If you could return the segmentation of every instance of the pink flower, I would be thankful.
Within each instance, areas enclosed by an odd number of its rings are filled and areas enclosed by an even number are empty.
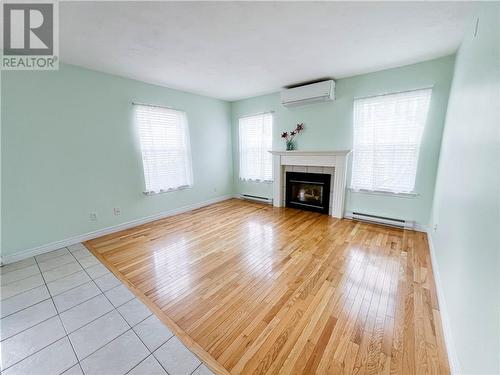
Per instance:
[[[298,123],[300,124],[297,124],[296,128],[296,132],[299,133],[304,129],[304,124],[302,123]]]
[[[288,136],[288,132],[283,132],[281,135],[282,138],[287,138]]]

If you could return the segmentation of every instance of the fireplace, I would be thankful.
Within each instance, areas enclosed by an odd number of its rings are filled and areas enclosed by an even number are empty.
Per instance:
[[[350,150],[326,151],[310,151],[295,150],[291,151],[270,151],[273,156],[273,205],[276,207],[286,206],[286,172],[297,172],[322,173],[330,175],[330,192],[327,194],[330,206],[327,212],[336,218],[343,218],[344,214],[344,205],[347,163]]]
[[[291,172],[286,172],[286,206],[328,214],[329,212],[330,188],[331,174]]]

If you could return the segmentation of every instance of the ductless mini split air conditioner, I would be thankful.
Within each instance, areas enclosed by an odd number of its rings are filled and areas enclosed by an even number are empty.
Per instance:
[[[281,102],[283,106],[290,107],[320,102],[333,101],[335,98],[335,81],[333,80],[324,81],[305,85],[282,90],[281,95]]]

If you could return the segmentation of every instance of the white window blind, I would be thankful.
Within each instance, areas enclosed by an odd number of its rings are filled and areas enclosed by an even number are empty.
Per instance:
[[[353,162],[351,188],[358,190],[381,191],[396,193],[412,193],[414,189],[421,140],[426,121],[431,95],[431,88],[392,94],[354,100],[354,119]]]
[[[239,118],[239,126],[240,178],[244,180],[263,181],[272,181],[272,156],[269,152],[272,148],[272,127],[273,117],[271,113],[266,113],[257,115]]]
[[[145,194],[151,194],[163,192],[189,186],[193,183],[188,123],[185,112],[162,107],[134,104],[136,123],[138,129],[142,156],[146,189]]]

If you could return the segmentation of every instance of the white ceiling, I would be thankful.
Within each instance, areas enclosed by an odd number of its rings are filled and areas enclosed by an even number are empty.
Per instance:
[[[60,55],[63,62],[136,79],[147,82],[228,100],[234,100],[277,91],[284,86],[325,77],[340,78],[405,65],[454,53],[459,45],[472,7],[471,3],[441,2],[91,2],[60,2]]]

